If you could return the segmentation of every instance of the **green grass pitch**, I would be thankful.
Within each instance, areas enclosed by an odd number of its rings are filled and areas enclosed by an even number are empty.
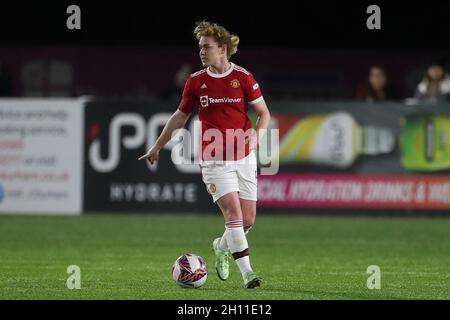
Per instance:
[[[224,282],[218,279],[215,271],[211,241],[223,232],[223,219],[220,215],[168,214],[139,215],[135,214],[88,214],[74,217],[0,215],[0,299],[221,299],[450,299],[450,218],[441,218],[322,217],[286,215],[259,215],[255,227],[248,233],[252,266],[264,279],[263,287],[251,290],[243,288],[242,279],[234,262],[230,261],[230,279]],[[207,283],[200,289],[184,289],[176,286],[171,277],[171,267],[176,258],[185,253],[197,253],[205,258],[209,271]],[[81,290],[69,290],[66,286],[68,265],[78,265],[81,269]],[[381,290],[367,289],[368,265],[378,265],[381,270]]]

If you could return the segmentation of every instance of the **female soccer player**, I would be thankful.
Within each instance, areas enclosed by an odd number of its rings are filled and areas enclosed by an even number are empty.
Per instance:
[[[199,43],[200,57],[204,69],[190,75],[186,82],[180,105],[171,117],[153,146],[139,160],[146,159],[152,163],[159,159],[159,151],[171,138],[173,131],[184,126],[195,106],[199,106],[199,118],[202,124],[201,163],[202,178],[208,191],[221,210],[225,220],[225,233],[213,241],[213,247],[216,257],[215,266],[220,280],[226,280],[229,275],[228,252],[230,251],[241,272],[246,289],[261,286],[262,278],[253,272],[250,262],[246,234],[255,222],[257,193],[257,164],[255,152],[270,121],[270,113],[263,98],[260,87],[251,73],[229,61],[232,55],[237,52],[239,37],[227,31],[224,27],[212,22],[202,21],[195,27],[194,34]],[[258,120],[254,131],[251,127],[251,123],[247,115],[248,105],[251,105],[258,115]]]

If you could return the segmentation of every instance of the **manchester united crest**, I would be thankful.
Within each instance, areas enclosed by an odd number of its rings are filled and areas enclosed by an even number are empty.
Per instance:
[[[241,85],[240,84],[238,80],[237,79],[233,79],[230,84],[231,84],[231,87],[236,89],[237,88]]]
[[[210,187],[210,191],[211,193],[215,193],[216,192],[216,188],[215,184],[211,184]]]

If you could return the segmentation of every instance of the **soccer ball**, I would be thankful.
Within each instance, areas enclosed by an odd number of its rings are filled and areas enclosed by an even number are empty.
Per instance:
[[[177,258],[172,268],[172,274],[173,278],[178,285],[185,288],[198,288],[205,284],[207,277],[208,272],[206,264],[203,258],[195,254],[186,254]]]

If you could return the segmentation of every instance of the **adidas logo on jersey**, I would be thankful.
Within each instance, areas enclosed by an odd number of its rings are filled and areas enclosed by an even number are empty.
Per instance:
[[[207,87],[205,83],[203,83],[203,85],[199,88],[203,89],[206,89]]]

